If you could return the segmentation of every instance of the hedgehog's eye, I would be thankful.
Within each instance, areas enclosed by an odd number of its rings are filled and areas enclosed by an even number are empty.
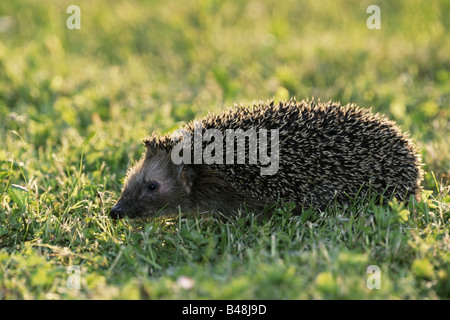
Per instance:
[[[151,181],[148,185],[148,189],[149,191],[153,191],[157,190],[159,186],[158,182],[154,181]]]

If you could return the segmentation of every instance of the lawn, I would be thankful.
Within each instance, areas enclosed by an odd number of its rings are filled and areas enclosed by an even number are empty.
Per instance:
[[[81,10],[80,30],[66,28],[68,1],[11,1],[0,1],[0,299],[450,299],[450,146],[450,1],[274,1],[270,0],[126,1],[75,1]],[[181,212],[177,217],[112,221],[108,213],[119,197],[126,170],[144,153],[143,138],[154,131],[161,134],[175,130],[185,122],[236,103],[248,104],[273,98],[279,100],[295,96],[298,100],[309,98],[354,103],[387,115],[409,134],[422,154],[425,174],[421,201],[404,205],[393,200],[387,205],[362,200],[343,208],[331,207],[322,211],[305,208],[302,215],[293,215],[291,206],[277,206],[272,216],[260,218],[258,213],[244,212],[239,217],[187,216]],[[375,3],[381,10],[381,29],[368,29],[366,8]]]

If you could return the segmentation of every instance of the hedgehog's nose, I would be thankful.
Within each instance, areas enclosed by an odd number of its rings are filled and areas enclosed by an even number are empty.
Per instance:
[[[111,209],[110,214],[111,218],[115,220],[116,219],[121,219],[123,217],[124,213],[122,207],[118,204],[117,204]]]

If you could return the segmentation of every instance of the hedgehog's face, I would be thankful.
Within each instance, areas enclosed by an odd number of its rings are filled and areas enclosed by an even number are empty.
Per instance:
[[[187,174],[187,167],[173,164],[168,153],[162,152],[154,154],[147,153],[136,165],[129,169],[122,192],[121,196],[116,204],[111,211],[112,218],[120,218],[126,215],[130,217],[145,217],[159,215],[164,215],[178,212],[179,208],[189,204],[190,194],[192,183]]]

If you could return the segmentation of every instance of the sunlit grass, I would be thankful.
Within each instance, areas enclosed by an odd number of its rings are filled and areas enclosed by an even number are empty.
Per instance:
[[[382,17],[381,30],[368,30],[366,8],[373,3],[365,1],[194,1],[180,2],[114,1],[78,1],[82,14],[81,30],[66,29],[66,1],[47,3],[23,0],[0,2],[0,299],[123,298],[303,299],[312,298],[419,298],[446,299],[450,298],[449,226],[450,127],[450,40],[449,1],[380,2]],[[118,198],[126,169],[144,150],[141,139],[148,134],[170,132],[184,122],[229,105],[290,96],[355,103],[386,114],[408,132],[421,151],[426,172],[422,202],[402,206],[397,203],[379,207],[374,204],[356,203],[346,208],[330,208],[323,212],[307,208],[301,217],[292,216],[288,207],[281,208],[270,218],[248,213],[234,219],[199,216],[164,219],[110,221],[107,213]],[[367,265],[378,265],[382,271],[381,290],[370,290],[365,286]],[[81,267],[81,291],[67,288],[67,267],[73,265]],[[177,280],[183,275],[193,280],[193,287],[184,290]]]

